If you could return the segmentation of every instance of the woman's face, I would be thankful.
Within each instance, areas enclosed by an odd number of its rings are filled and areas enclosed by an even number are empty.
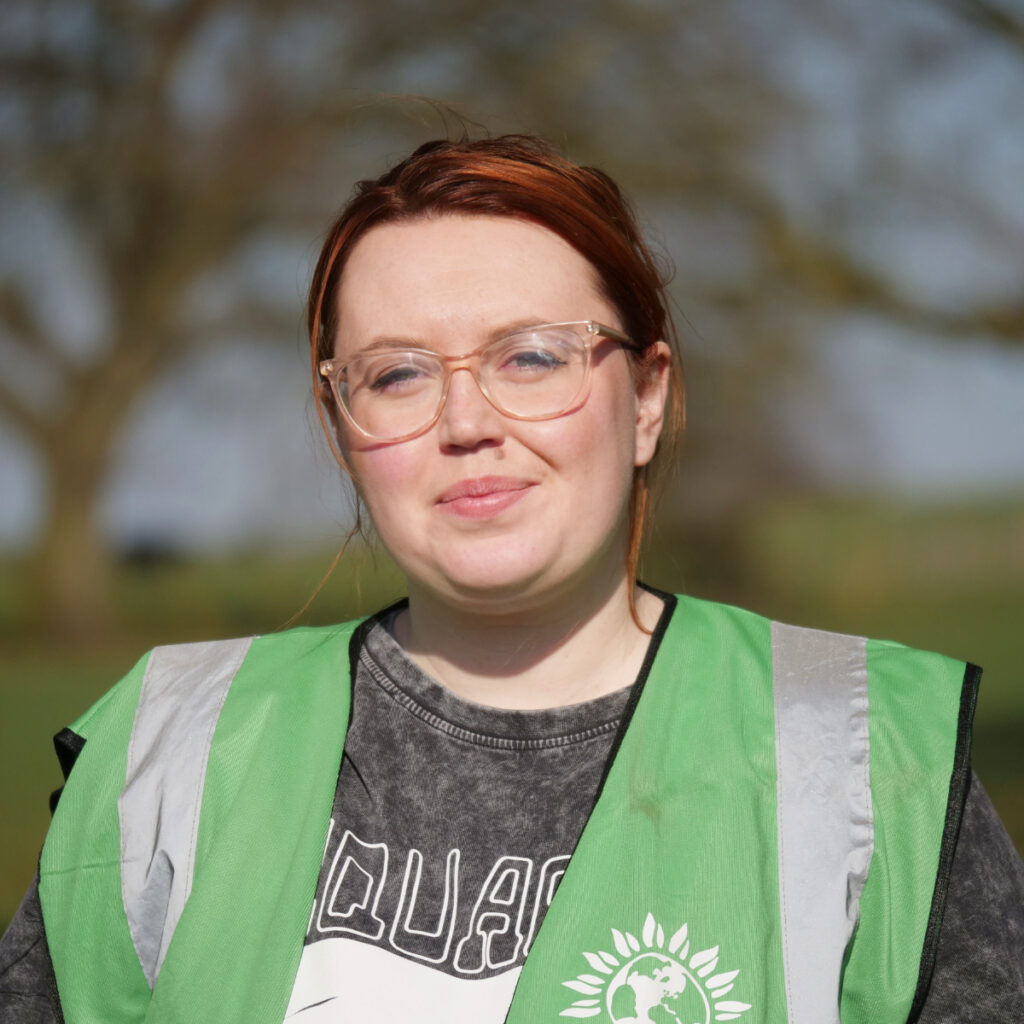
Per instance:
[[[469,372],[455,370],[440,419],[424,434],[398,443],[370,442],[342,423],[339,437],[360,491],[382,541],[409,578],[411,598],[423,594],[466,610],[514,611],[553,596],[570,598],[575,589],[622,580],[628,534],[627,507],[634,468],[652,459],[660,429],[667,385],[668,349],[662,345],[649,381],[637,391],[626,352],[613,342],[595,338],[589,399],[574,411],[550,420],[526,422],[508,418],[489,404]],[[337,296],[338,328],[334,355],[343,361],[382,340],[453,355],[467,354],[492,338],[520,325],[592,320],[622,329],[616,311],[600,293],[593,268],[578,252],[551,231],[525,220],[482,216],[446,216],[378,226],[356,244],[343,271]]]

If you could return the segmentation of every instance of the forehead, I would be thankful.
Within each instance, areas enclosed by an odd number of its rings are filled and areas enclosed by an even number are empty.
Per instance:
[[[554,232],[532,222],[510,218],[445,216],[386,224],[373,228],[355,245],[343,271],[335,300],[339,328],[336,344],[339,353],[388,336],[431,344],[439,337],[453,337],[453,349],[464,349],[467,342],[525,319],[550,322],[593,319],[618,324],[617,317],[602,293],[593,266],[573,247]]]

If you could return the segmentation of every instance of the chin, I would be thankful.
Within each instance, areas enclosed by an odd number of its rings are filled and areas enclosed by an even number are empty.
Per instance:
[[[534,604],[550,592],[558,590],[569,574],[566,569],[541,560],[535,562],[522,556],[522,552],[510,551],[499,558],[480,560],[457,559],[445,565],[439,586],[427,586],[461,605],[473,605],[479,607],[493,606],[503,611],[515,612]]]
[[[542,572],[532,573],[524,572],[524,566],[511,567],[505,572],[477,573],[450,573],[445,576],[444,589],[458,600],[486,604],[495,603],[512,610],[518,599],[523,600],[537,596],[545,591],[545,577]]]
[[[515,614],[563,599],[573,590],[590,583],[586,589],[601,588],[601,582],[615,576],[615,570],[624,563],[624,556],[614,543],[598,545],[596,552],[589,553],[573,542],[576,538],[561,536],[556,539],[547,533],[542,544],[522,537],[460,538],[452,543],[435,546],[429,563],[408,564],[406,572],[413,589],[456,607]]]

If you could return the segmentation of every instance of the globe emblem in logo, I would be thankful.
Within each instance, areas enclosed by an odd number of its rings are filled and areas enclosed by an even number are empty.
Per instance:
[[[651,952],[642,954],[627,962],[609,983],[606,995],[606,1008],[611,1019],[619,1024],[645,1024],[653,1019],[650,1013],[659,1008],[667,1013],[670,1018],[690,1024],[705,1024],[709,1019],[708,1000],[691,974],[681,963],[661,954]]]
[[[639,939],[631,933],[611,929],[613,953],[603,950],[582,953],[591,969],[562,984],[582,996],[562,1011],[559,1016],[577,1018],[600,1017],[615,1024],[706,1024],[739,1019],[752,1005],[729,997],[739,975],[739,970],[719,971],[719,946],[692,952],[686,923],[667,939],[663,927],[648,913]]]

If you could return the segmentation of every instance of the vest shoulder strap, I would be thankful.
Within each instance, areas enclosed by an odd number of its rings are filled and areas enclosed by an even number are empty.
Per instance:
[[[838,1022],[838,994],[844,955],[860,913],[860,901],[874,847],[874,835],[869,763],[869,713],[867,643],[861,638],[771,623],[771,646],[775,736],[778,878],[787,1008],[789,1022]]]
[[[57,810],[40,862],[40,896],[61,999],[67,1020],[142,1021],[235,1018],[239,1006],[279,1004],[282,1017],[288,992],[269,994],[258,964],[239,965],[227,980],[221,972],[201,969],[220,950],[266,943],[297,960],[318,868],[348,719],[350,642],[357,622],[326,629],[302,629],[251,639],[157,648],[74,725],[86,739]],[[280,902],[240,899],[245,879],[278,878]],[[82,957],[81,949],[103,946],[105,957]],[[291,740],[297,733],[305,738],[300,750]],[[241,838],[260,835],[258,845]]]
[[[192,887],[201,808],[212,739],[229,689],[253,642],[246,639],[155,648],[148,660],[131,729],[124,786],[117,801],[120,830],[122,895],[130,933],[148,984],[153,987]]]

